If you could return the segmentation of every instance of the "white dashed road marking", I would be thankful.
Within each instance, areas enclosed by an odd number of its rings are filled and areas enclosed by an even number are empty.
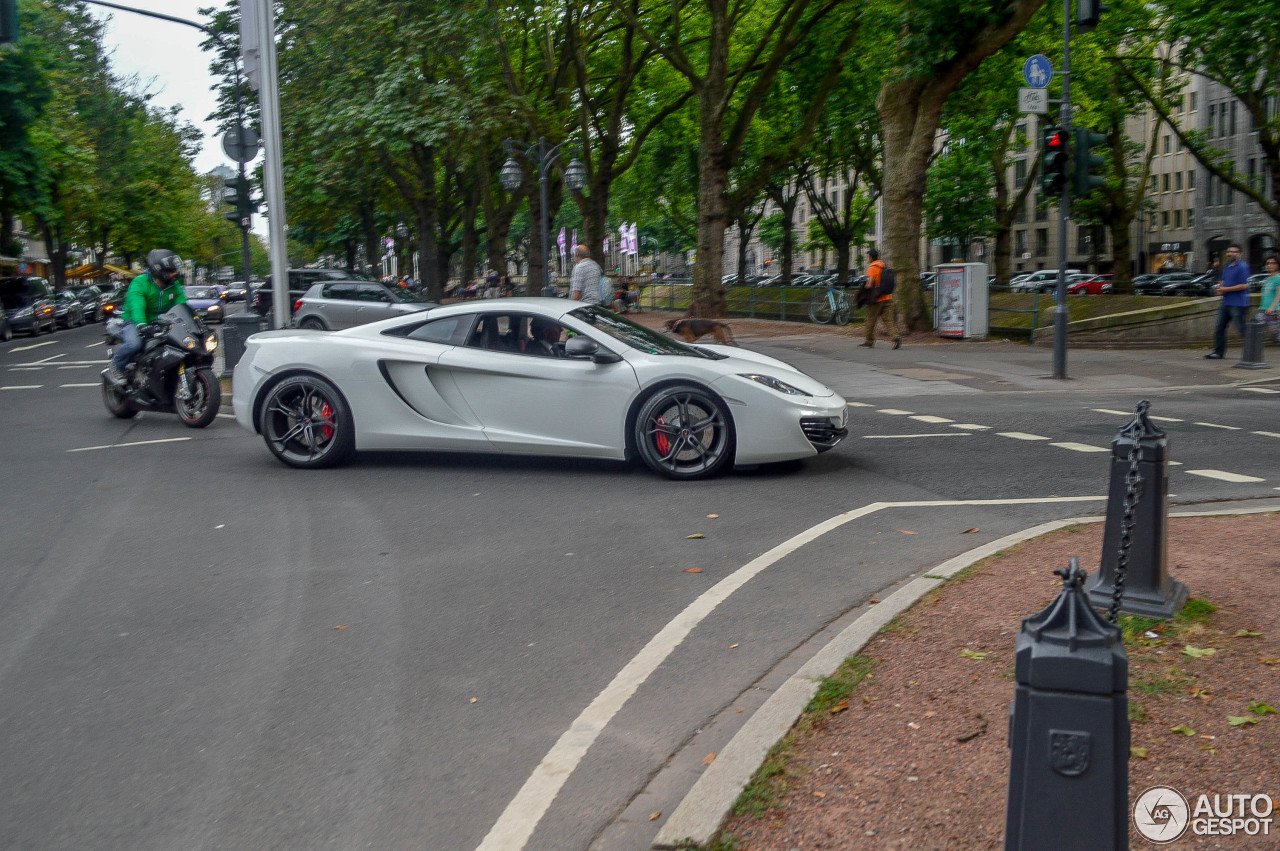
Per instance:
[[[947,433],[902,434],[894,435],[864,435],[863,439],[898,439],[921,438],[944,437],[973,436],[969,434],[961,432],[949,432]]]
[[[1112,415],[1133,417],[1134,412],[1130,411],[1129,412],[1109,409],[1089,409],[1095,412],[1103,413]],[[1147,414],[1148,419],[1155,421],[1170,422],[1183,422],[1184,420],[1178,418],[1164,417]]]
[[[84,347],[87,348],[91,348],[105,345],[103,341],[99,341]]]
[[[910,418],[912,419],[927,423],[939,424],[944,423],[951,423],[955,421],[943,417],[928,415],[915,415]]]
[[[1262,482],[1266,479],[1251,476],[1247,476],[1218,470],[1204,469],[1206,470],[1187,470],[1186,472],[1190,474],[1223,481],[1235,483],[1245,483]]]
[[[30,345],[10,349],[10,353],[16,353],[54,344],[54,341],[47,341],[45,342],[37,343]]]
[[[21,390],[38,389],[44,386],[42,385],[13,385],[9,386],[0,386],[0,391],[11,390]]]
[[[885,409],[880,409],[876,412],[891,415],[906,415],[908,416],[913,414],[913,412],[904,410],[887,408]]]
[[[1019,432],[1002,432],[997,435],[1014,439],[1028,441],[1044,441],[1051,439],[1043,436]]]
[[[954,423],[950,427],[971,431],[989,430],[991,426],[967,423]]]
[[[193,439],[188,437],[159,439],[107,445],[85,447],[65,450],[70,453],[127,447],[187,441]]]
[[[1253,387],[1240,388],[1250,392],[1269,394],[1275,394],[1280,393],[1280,390],[1271,388]]]
[[[1204,422],[1196,422],[1195,425],[1228,430],[1242,430],[1242,428]]]
[[[44,359],[37,361],[31,363],[34,365],[42,365],[59,358],[64,357],[64,354],[57,354]]]
[[[851,402],[853,401],[845,403],[849,407],[875,407],[869,403],[857,402]]]
[[[1106,448],[1086,444],[1070,442],[1058,442],[1049,444],[1049,445],[1074,451],[1090,453],[1105,452],[1111,451]]]
[[[1280,438],[1280,433],[1265,431],[1254,431],[1253,433],[1257,435],[1271,437],[1276,438]]]
[[[60,388],[95,388],[100,386],[100,384],[96,382],[92,383],[71,383],[59,385]]]

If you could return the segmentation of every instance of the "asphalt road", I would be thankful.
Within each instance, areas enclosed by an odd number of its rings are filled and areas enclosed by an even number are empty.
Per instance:
[[[679,756],[716,750],[699,739],[713,721],[745,717],[795,649],[824,638],[843,617],[890,584],[956,554],[1041,521],[1102,511],[1110,460],[1105,448],[1137,400],[1135,392],[959,392],[850,396],[852,434],[838,449],[802,464],[740,471],[706,482],[672,483],[617,463],[369,453],[342,470],[307,472],[285,468],[228,416],[197,432],[162,414],[115,421],[100,403],[100,325],[0,345],[0,470],[7,485],[0,500],[0,838],[14,848],[477,848],[494,829],[489,846],[564,849],[645,847],[659,824],[629,816],[627,808],[668,812],[683,790],[670,768]],[[1146,392],[1171,437],[1170,499],[1180,504],[1280,494],[1280,397],[1221,387]],[[753,577],[728,594],[720,583],[754,564]],[[813,361],[812,372],[842,369],[836,361]],[[575,757],[537,770],[548,753]],[[670,624],[680,616],[688,632],[673,639]]]

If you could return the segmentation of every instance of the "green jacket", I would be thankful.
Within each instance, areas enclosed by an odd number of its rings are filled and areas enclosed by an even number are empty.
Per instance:
[[[177,304],[187,302],[184,288],[176,281],[166,289],[161,290],[153,280],[150,273],[144,273],[134,278],[130,284],[125,297],[122,317],[124,321],[141,325],[155,321],[159,315]]]

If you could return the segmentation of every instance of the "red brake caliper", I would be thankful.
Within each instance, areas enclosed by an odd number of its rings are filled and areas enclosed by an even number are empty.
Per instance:
[[[333,410],[331,406],[328,402],[323,402],[320,413],[322,419],[327,423],[331,423],[333,416]],[[326,424],[321,427],[320,431],[323,438],[327,441],[331,439],[334,433],[334,426]]]
[[[655,434],[655,444],[660,454],[665,455],[669,452],[670,443],[665,431],[659,430]],[[665,424],[663,419],[659,417],[656,422],[660,425]]]

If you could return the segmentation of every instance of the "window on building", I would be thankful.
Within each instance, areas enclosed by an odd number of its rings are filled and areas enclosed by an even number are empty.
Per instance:
[[[1223,187],[1225,196],[1221,202],[1225,205],[1231,205],[1233,201],[1234,188],[1228,183],[1224,182]]]
[[[1182,228],[1182,210],[1173,210],[1173,224],[1174,228]]]
[[[1079,254],[1090,254],[1092,250],[1091,228],[1086,225],[1079,225],[1077,228],[1077,241],[1076,252]]]
[[[1165,134],[1163,138],[1163,154],[1169,154],[1172,150],[1172,140],[1170,134]]]
[[[1150,176],[1150,184],[1149,191],[1152,195],[1157,192],[1158,188],[1157,180],[1159,179],[1154,174]]]
[[[1257,166],[1256,161],[1253,157],[1248,160],[1248,184],[1251,188],[1254,187],[1257,180]]]
[[[1184,104],[1184,100],[1183,96],[1179,95],[1174,104],[1174,106],[1176,113],[1180,114],[1183,112]]]
[[[1225,103],[1222,104],[1220,104],[1219,115],[1219,120],[1218,127],[1219,129],[1218,136],[1227,136],[1227,108]]]
[[[1188,228],[1193,228],[1195,225],[1195,212],[1194,208],[1186,209],[1186,223]]]
[[[1193,170],[1187,172],[1187,188],[1193,191],[1196,187],[1196,172]]]
[[[1016,136],[1015,145],[1016,152],[1023,152],[1027,150],[1027,123],[1021,122],[1016,125],[1015,132]]]
[[[1170,212],[1167,210],[1163,210],[1161,217],[1162,225],[1165,229],[1170,227]]]
[[[1018,205],[1015,211],[1015,218],[1014,220],[1016,224],[1023,224],[1027,222],[1027,206],[1025,202]]]
[[[1048,229],[1044,228],[1036,229],[1035,236],[1036,247],[1035,251],[1037,257],[1046,257],[1048,253]]]
[[[1017,160],[1015,163],[1015,188],[1020,188],[1025,184],[1027,177],[1027,162],[1024,160]]]
[[[1162,191],[1166,192],[1170,191],[1170,174],[1165,172],[1162,176]]]
[[[1027,253],[1027,231],[1023,230],[1018,230],[1014,232],[1015,242],[1015,251],[1020,256],[1023,254]]]
[[[1208,138],[1212,138],[1214,134],[1214,125],[1216,113],[1216,104],[1210,104],[1208,112],[1207,135]]]
[[[1194,91],[1189,94],[1189,111],[1193,112],[1197,110],[1198,93]]]
[[[1181,190],[1183,187],[1183,177],[1182,172],[1177,172],[1173,174],[1174,180],[1174,190]]]
[[[1236,131],[1237,108],[1238,102],[1233,100],[1230,104],[1230,112],[1229,135],[1235,135]]]
[[[1049,214],[1045,196],[1041,193],[1038,193],[1032,201],[1035,212],[1035,220],[1038,222],[1047,221]]]

